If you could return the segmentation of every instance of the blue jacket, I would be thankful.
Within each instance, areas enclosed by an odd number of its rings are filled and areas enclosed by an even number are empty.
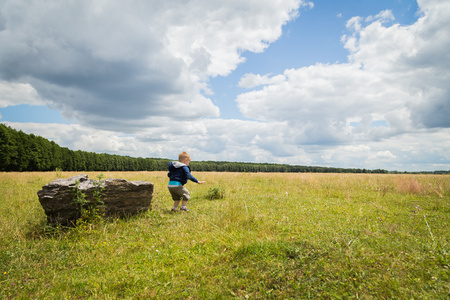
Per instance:
[[[171,161],[168,167],[169,171],[168,176],[170,179],[170,181],[177,181],[181,183],[182,185],[186,184],[188,179],[194,182],[198,183],[198,181],[195,177],[191,175],[190,170],[191,172],[190,167],[178,161]]]

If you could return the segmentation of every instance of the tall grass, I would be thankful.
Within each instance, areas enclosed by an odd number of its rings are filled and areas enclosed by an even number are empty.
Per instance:
[[[196,173],[196,177],[208,182],[203,185],[187,184],[192,196],[188,213],[170,213],[171,199],[166,187],[166,172],[119,172],[103,173],[105,178],[124,178],[128,180],[146,180],[156,184],[151,211],[128,219],[110,219],[70,229],[48,227],[36,193],[45,184],[58,177],[68,177],[76,174],[62,171],[45,173],[0,173],[0,298],[9,299],[138,299],[145,298],[168,299],[224,299],[349,298],[446,299],[450,296],[449,224],[450,216],[450,177],[425,175],[309,174]],[[221,187],[222,199],[210,198],[211,188]],[[98,173],[88,173],[91,178],[97,177]]]

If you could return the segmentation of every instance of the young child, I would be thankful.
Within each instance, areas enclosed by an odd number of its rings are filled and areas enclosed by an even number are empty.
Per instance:
[[[179,161],[171,161],[168,168],[169,170],[168,176],[170,179],[169,183],[168,188],[171,194],[174,203],[173,207],[171,211],[176,213],[180,200],[182,200],[182,205],[180,209],[182,211],[189,211],[186,206],[187,203],[190,198],[190,193],[184,186],[187,182],[188,179],[199,184],[205,183],[205,181],[198,181],[195,177],[191,175],[191,171],[189,165],[191,158],[189,154],[185,152],[179,153]]]

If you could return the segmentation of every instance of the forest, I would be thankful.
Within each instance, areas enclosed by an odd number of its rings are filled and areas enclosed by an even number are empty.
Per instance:
[[[31,134],[27,134],[0,123],[0,171],[10,172],[39,171],[53,171],[57,170],[66,171],[165,171],[170,159],[133,157],[101,153],[96,153],[78,150],[71,150],[65,147],[61,147],[53,141]],[[393,173],[382,169],[371,170],[352,168],[341,168],[310,166],[303,166],[283,164],[234,162],[218,161],[195,161],[190,165],[194,171],[237,172],[290,172],[329,173]],[[450,171],[435,171],[433,172],[420,172],[423,173],[446,174]]]

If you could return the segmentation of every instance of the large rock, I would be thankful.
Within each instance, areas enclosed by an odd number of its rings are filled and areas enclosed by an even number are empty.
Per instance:
[[[81,215],[80,211],[74,203],[74,193],[77,180],[79,183],[78,189],[86,195],[86,201],[91,202],[95,201],[93,194],[97,187],[94,183],[99,183],[95,180],[89,179],[87,175],[80,175],[64,179],[57,179],[44,186],[42,190],[38,191],[39,200],[46,214],[49,223],[67,225],[73,224]],[[128,181],[124,179],[114,179],[110,178],[102,181],[103,195],[100,200],[104,202],[104,206],[101,209],[101,213],[107,217],[114,216],[127,216],[146,211],[149,209],[153,195],[153,184],[145,181]]]

